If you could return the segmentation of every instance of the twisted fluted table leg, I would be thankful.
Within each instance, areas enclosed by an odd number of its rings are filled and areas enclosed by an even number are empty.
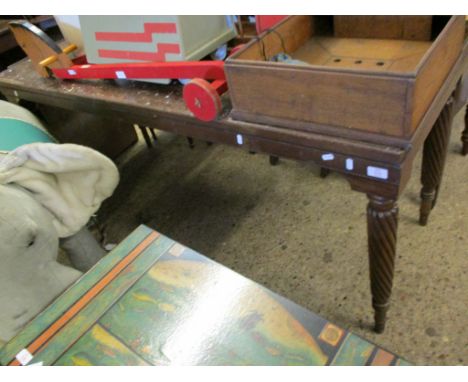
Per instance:
[[[389,307],[389,303],[393,284],[394,265],[396,250],[398,215],[398,207],[396,201],[378,196],[368,195],[369,201],[367,209],[368,243],[372,304],[375,314],[375,332],[380,333],[384,331],[386,320],[386,314]]]
[[[462,155],[467,155],[468,153],[468,105],[467,105],[465,113],[465,128],[463,132],[462,133],[461,139],[462,143]]]
[[[453,98],[450,97],[435,123],[424,144],[421,180],[422,185],[421,194],[420,219],[419,220],[420,225],[426,226],[430,212],[436,203],[442,177],[448,146],[453,117]]]

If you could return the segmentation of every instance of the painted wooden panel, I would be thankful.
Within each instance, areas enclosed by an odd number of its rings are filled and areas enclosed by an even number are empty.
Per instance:
[[[128,289],[173,243],[169,238],[162,237],[150,246],[131,264],[120,273],[118,277],[108,284],[106,288],[94,298],[80,311],[60,330],[46,342],[45,346],[39,348],[36,354],[36,358],[46,364],[52,364],[76,341],[120,298]]]
[[[119,336],[139,354],[150,357],[157,363],[163,358],[170,364],[241,365],[263,364],[274,365],[325,365],[328,359],[314,339],[293,316],[257,285],[227,269],[214,263],[174,259],[158,262],[103,318],[100,322]],[[158,331],[152,331],[154,321],[158,322]]]
[[[352,365],[365,365],[375,347],[371,344],[361,340],[362,339],[351,333],[346,337],[343,343],[331,364],[337,366]]]
[[[2,364],[20,364],[14,357],[22,349],[27,349],[33,357],[28,364],[41,362],[45,365],[328,365],[378,365],[409,364],[396,356],[333,324],[307,310],[170,239],[142,225],[101,262],[50,306],[1,351]]]
[[[94,325],[91,329],[78,340],[76,344],[55,363],[55,365],[66,366],[89,366],[103,364],[110,366],[128,365],[129,366],[144,366],[149,364],[140,358],[125,345],[99,325]]]
[[[42,330],[50,325],[69,309],[71,305],[99,280],[136,246],[140,242],[152,232],[148,227],[141,226],[132,233],[107,256],[102,259],[95,267],[78,280],[79,281],[66,291],[45,310],[34,319],[33,324],[27,326],[4,347],[0,349],[0,363],[6,364],[25,346],[22,344],[28,344],[41,334]]]

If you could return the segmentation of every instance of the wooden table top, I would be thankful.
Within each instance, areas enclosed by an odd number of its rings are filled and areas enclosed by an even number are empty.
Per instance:
[[[222,97],[224,114],[219,120],[207,123],[195,119],[186,108],[182,96],[182,88],[180,84],[165,85],[123,80],[91,80],[71,81],[40,77],[33,69],[30,61],[26,59],[14,64],[0,74],[0,91],[12,100],[19,99],[75,111],[91,113],[118,119],[130,124],[137,124],[211,142],[237,146],[249,151],[261,152],[280,157],[314,162],[323,168],[346,175],[354,190],[383,196],[395,199],[402,192],[411,174],[412,162],[462,75],[468,69],[468,43],[465,47],[410,140],[339,127],[309,124],[306,129],[289,128],[234,120],[230,117],[230,103],[228,93]]]
[[[69,109],[93,112],[114,116],[134,119],[134,123],[145,124],[165,130],[164,122],[171,121],[190,123],[196,126],[204,126],[246,135],[253,135],[271,139],[300,144],[304,146],[317,145],[316,139],[320,140],[320,144],[331,149],[343,145],[344,141],[338,132],[329,127],[326,132],[321,132],[319,127],[317,133],[243,122],[234,120],[229,117],[230,103],[228,95],[222,96],[223,114],[219,121],[205,123],[195,119],[185,105],[182,96],[182,88],[181,84],[162,85],[138,81],[116,80],[87,80],[71,81],[40,77],[33,69],[29,59],[24,59],[12,65],[6,70],[0,73],[0,89],[11,96],[36,102]],[[348,148],[343,150],[350,153],[359,151],[364,157],[374,157],[379,153],[390,159],[401,159],[405,144],[395,139],[395,147],[380,143],[378,136],[368,141],[362,140],[359,131],[355,137],[346,139]]]
[[[39,315],[0,351],[0,364],[19,364],[17,357],[26,364],[61,365],[327,365],[408,365],[406,361],[329,322],[309,311],[145,226],[140,226],[118,246]]]
[[[358,155],[363,158],[374,159],[395,163],[400,163],[414,143],[395,138],[383,137],[378,134],[363,133],[352,129],[344,132],[340,127],[314,125],[307,131],[297,130],[233,120],[229,115],[230,103],[228,95],[222,97],[224,113],[219,121],[204,123],[195,119],[185,106],[182,96],[182,88],[181,84],[161,85],[138,81],[116,80],[91,80],[69,81],[41,77],[33,70],[32,65],[27,58],[12,65],[6,70],[0,73],[0,89],[9,96],[73,110],[97,112],[127,119],[133,119],[135,123],[146,124],[164,130],[169,128],[164,126],[168,121],[191,124],[203,128],[212,128],[236,134],[243,134],[300,145],[304,147],[319,147],[324,150],[333,149],[349,155]],[[462,73],[466,71],[468,65],[467,54],[468,49],[466,45],[464,50],[447,81],[445,89],[441,89],[439,98],[446,100]],[[434,111],[421,123],[432,126],[443,105],[439,109]],[[237,144],[234,136],[232,144]]]

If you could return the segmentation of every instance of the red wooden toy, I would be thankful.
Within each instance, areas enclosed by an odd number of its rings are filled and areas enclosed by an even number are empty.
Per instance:
[[[212,121],[220,115],[222,107],[220,95],[227,91],[227,83],[224,70],[224,61],[199,61],[165,62],[125,63],[105,64],[89,64],[84,55],[70,60],[68,54],[76,50],[76,46],[71,45],[62,50],[54,41],[38,28],[26,21],[12,21],[9,25],[17,41],[33,63],[38,73],[44,77],[53,77],[64,79],[160,79],[168,78],[177,79],[193,79],[184,86],[183,95],[187,108],[193,113],[195,117],[203,121]]]

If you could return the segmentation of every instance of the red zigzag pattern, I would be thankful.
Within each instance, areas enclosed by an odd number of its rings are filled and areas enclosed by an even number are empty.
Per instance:
[[[175,23],[144,23],[144,33],[134,32],[96,32],[95,35],[96,41],[132,42],[152,42],[153,38],[152,34],[157,33],[161,34],[177,32],[177,28]],[[180,54],[180,48],[179,44],[173,43],[156,43],[156,52],[127,51],[121,50],[99,49],[98,52],[99,57],[129,60],[148,61],[165,61],[167,53]]]
[[[176,23],[144,23],[144,33],[132,32],[96,32],[95,35],[96,41],[106,41],[129,42],[152,42],[152,34],[155,33],[164,34],[169,33],[177,33]]]

